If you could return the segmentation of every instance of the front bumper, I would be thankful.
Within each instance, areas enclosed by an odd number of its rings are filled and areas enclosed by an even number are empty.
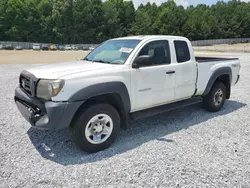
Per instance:
[[[29,96],[19,87],[17,87],[15,91],[15,97],[14,97],[16,105],[23,117],[34,127],[41,130],[45,130],[56,129],[56,130],[65,128],[69,127],[70,124],[75,114],[78,109],[83,103],[85,101],[71,102],[63,102],[43,101]]]

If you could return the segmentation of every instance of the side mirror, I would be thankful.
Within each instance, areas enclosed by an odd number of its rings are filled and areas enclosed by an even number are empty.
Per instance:
[[[143,55],[138,57],[134,60],[134,61],[132,65],[132,68],[139,68],[144,66],[148,66],[151,65],[152,61],[151,63],[151,56],[147,55]]]

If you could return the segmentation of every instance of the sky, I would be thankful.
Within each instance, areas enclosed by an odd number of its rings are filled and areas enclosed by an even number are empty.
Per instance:
[[[218,1],[216,0],[175,0],[177,5],[183,5],[185,8],[189,5],[194,5],[194,6],[198,4],[206,4],[211,5],[216,3]],[[158,5],[162,3],[163,2],[169,1],[167,0],[132,0],[136,8],[137,7],[142,3],[145,4],[148,2],[154,3],[152,2],[154,2]],[[242,0],[240,1],[249,2],[250,0]],[[224,0],[224,2],[226,2],[229,0]]]

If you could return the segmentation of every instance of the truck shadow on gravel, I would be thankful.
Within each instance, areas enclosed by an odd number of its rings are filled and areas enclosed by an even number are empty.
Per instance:
[[[158,115],[139,121],[132,123],[126,131],[121,131],[113,145],[104,151],[93,154],[88,154],[78,149],[71,141],[67,130],[55,131],[41,131],[31,128],[28,131],[29,138],[42,157],[62,165],[70,165],[88,163],[102,160],[125,152],[136,148],[143,144],[153,140],[166,143],[167,144],[172,144],[173,140],[165,138],[168,134],[179,131],[183,129],[187,129],[192,126],[208,121],[210,119],[229,114],[247,105],[245,104],[229,100],[225,104],[223,109],[217,113],[210,113],[202,109],[200,104],[198,104],[181,109]]]

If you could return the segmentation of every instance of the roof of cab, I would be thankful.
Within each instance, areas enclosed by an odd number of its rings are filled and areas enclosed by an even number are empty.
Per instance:
[[[179,36],[163,35],[138,35],[136,36],[130,36],[117,38],[111,39],[114,40],[119,40],[126,39],[130,40],[128,39],[143,40],[153,39],[162,38],[177,39],[187,39],[187,38]]]

